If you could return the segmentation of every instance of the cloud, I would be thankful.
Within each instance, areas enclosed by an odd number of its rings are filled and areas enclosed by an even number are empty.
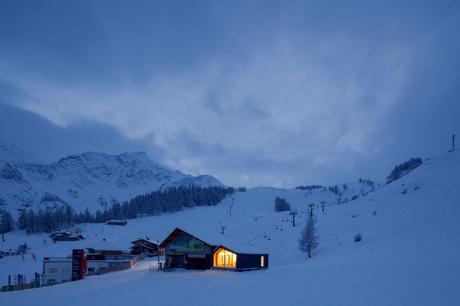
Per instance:
[[[447,110],[447,104],[436,109],[438,120],[432,120],[433,108],[439,97],[459,97],[453,84],[457,84],[459,63],[455,59],[460,44],[455,38],[458,16],[439,5],[423,5],[415,12],[409,4],[400,4],[391,8],[381,5],[357,4],[347,7],[306,3],[305,7],[297,3],[261,10],[255,5],[226,8],[210,5],[188,17],[178,13],[175,6],[155,11],[155,19],[145,9],[134,23],[118,21],[141,8],[134,7],[92,11],[89,21],[98,33],[105,33],[102,46],[95,45],[89,55],[88,64],[101,59],[102,64],[80,69],[69,69],[74,76],[61,80],[41,66],[37,69],[22,70],[13,62],[0,59],[0,84],[4,83],[5,100],[44,117],[63,129],[90,127],[94,124],[105,126],[131,145],[145,146],[161,162],[187,172],[213,174],[230,185],[269,185],[323,183],[354,179],[358,176],[381,176],[396,162],[415,152],[431,154],[437,141],[431,132],[429,141],[406,131],[423,127],[436,127],[439,134],[459,127],[451,114],[446,123],[437,122],[442,115],[457,112],[459,106],[449,105],[454,111]],[[78,65],[62,51],[55,70],[60,72],[69,65]],[[441,93],[426,82],[438,85],[446,91]],[[442,83],[438,77],[446,74]],[[67,62],[62,68],[58,62]]]
[[[238,184],[233,175],[247,176],[249,184],[281,184],[281,179],[267,175],[267,171],[282,172],[284,176],[297,169],[316,173],[322,167],[337,167],[350,161],[354,155],[372,154],[370,135],[377,129],[379,121],[391,107],[403,80],[403,71],[396,72],[402,64],[398,61],[387,62],[383,70],[379,64],[369,68],[381,76],[367,81],[354,71],[359,59],[352,55],[339,67],[323,64],[328,57],[340,55],[340,48],[335,55],[319,50],[300,50],[283,40],[268,48],[253,51],[251,56],[236,65],[232,62],[213,63],[193,71],[155,76],[141,85],[131,83],[127,80],[122,86],[108,88],[90,84],[67,86],[48,82],[39,78],[15,79],[14,84],[34,99],[25,99],[18,104],[23,108],[37,113],[47,118],[57,125],[64,127],[80,121],[100,122],[116,129],[125,137],[134,140],[141,140],[154,133],[157,145],[167,153],[163,162],[194,173],[201,172],[220,173],[225,165],[234,164],[233,171],[227,170],[224,179]],[[387,66],[394,68],[389,74]]]
[[[13,143],[25,149],[34,160],[44,162],[55,162],[60,158],[71,154],[75,154],[90,151],[97,151],[112,154],[143,150],[149,153],[153,158],[160,159],[164,153],[159,148],[155,146],[154,135],[149,135],[141,140],[130,140],[125,138],[116,130],[110,126],[105,124],[92,121],[82,121],[73,123],[65,127],[55,125],[44,117],[37,114],[11,105],[0,103],[0,140]]]

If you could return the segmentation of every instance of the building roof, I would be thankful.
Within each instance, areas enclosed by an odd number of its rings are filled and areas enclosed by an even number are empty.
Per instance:
[[[234,234],[228,235],[227,233],[224,235],[221,234],[218,227],[213,231],[210,231],[208,227],[205,227],[197,225],[190,226],[190,224],[186,224],[185,226],[181,224],[180,227],[176,227],[173,231],[169,233],[167,237],[160,243],[159,247],[164,248],[167,244],[173,240],[181,233],[185,233],[203,242],[211,247],[213,251],[219,246],[224,246],[232,250],[238,250],[240,254],[267,254],[266,250],[259,246],[247,245],[247,239],[243,239],[243,237],[232,235]],[[175,237],[171,237],[174,233]]]
[[[134,261],[134,258],[131,256],[124,256],[126,257],[115,259],[87,259],[88,262],[105,262],[112,263],[129,262]]]
[[[109,220],[105,222],[107,223],[108,222],[122,222],[123,223],[128,221],[126,220],[112,219]]]
[[[48,262],[71,262],[72,260],[72,258],[70,257],[45,257],[44,256],[43,261]]]
[[[143,239],[138,239],[131,242],[131,244],[145,243],[150,244],[158,245],[157,243],[149,240]]]
[[[213,245],[207,242],[206,242],[199,238],[177,227],[160,243],[159,247],[162,248],[164,248],[172,241],[182,234],[186,234],[200,241],[209,246],[213,247]]]
[[[247,255],[268,255],[268,253],[255,253],[239,252],[229,248],[223,245],[220,245],[216,247],[213,252],[214,253],[219,249],[224,249],[231,252],[236,254]]]

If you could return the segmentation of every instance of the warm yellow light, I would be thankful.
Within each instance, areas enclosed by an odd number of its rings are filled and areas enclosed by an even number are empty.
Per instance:
[[[264,267],[264,256],[261,256],[261,264],[260,262],[261,267]]]
[[[214,255],[214,265],[215,267],[228,268],[236,268],[236,264],[237,256],[236,254],[227,250],[220,248]]]

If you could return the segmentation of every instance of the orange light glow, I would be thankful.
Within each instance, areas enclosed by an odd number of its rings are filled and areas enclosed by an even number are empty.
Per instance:
[[[219,250],[214,253],[214,267],[227,268],[236,268],[236,265],[237,255],[234,253],[222,248],[219,249]]]

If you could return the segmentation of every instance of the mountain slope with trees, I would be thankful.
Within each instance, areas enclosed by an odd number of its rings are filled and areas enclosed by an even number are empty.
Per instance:
[[[5,160],[0,160],[0,208],[7,210],[15,217],[24,209],[36,211],[50,209],[56,211],[62,206],[68,205],[77,212],[88,210],[93,213],[99,210],[107,210],[114,204],[128,200],[140,194],[160,190],[164,190],[170,187],[191,186],[206,187],[217,186],[224,187],[222,183],[213,177],[205,175],[195,177],[176,170],[169,169],[152,160],[144,152],[124,153],[117,155],[89,152],[65,157],[56,162],[49,164],[45,164],[24,160],[25,153],[15,158],[14,156],[22,151],[16,147],[12,147],[4,143],[0,149]]]

